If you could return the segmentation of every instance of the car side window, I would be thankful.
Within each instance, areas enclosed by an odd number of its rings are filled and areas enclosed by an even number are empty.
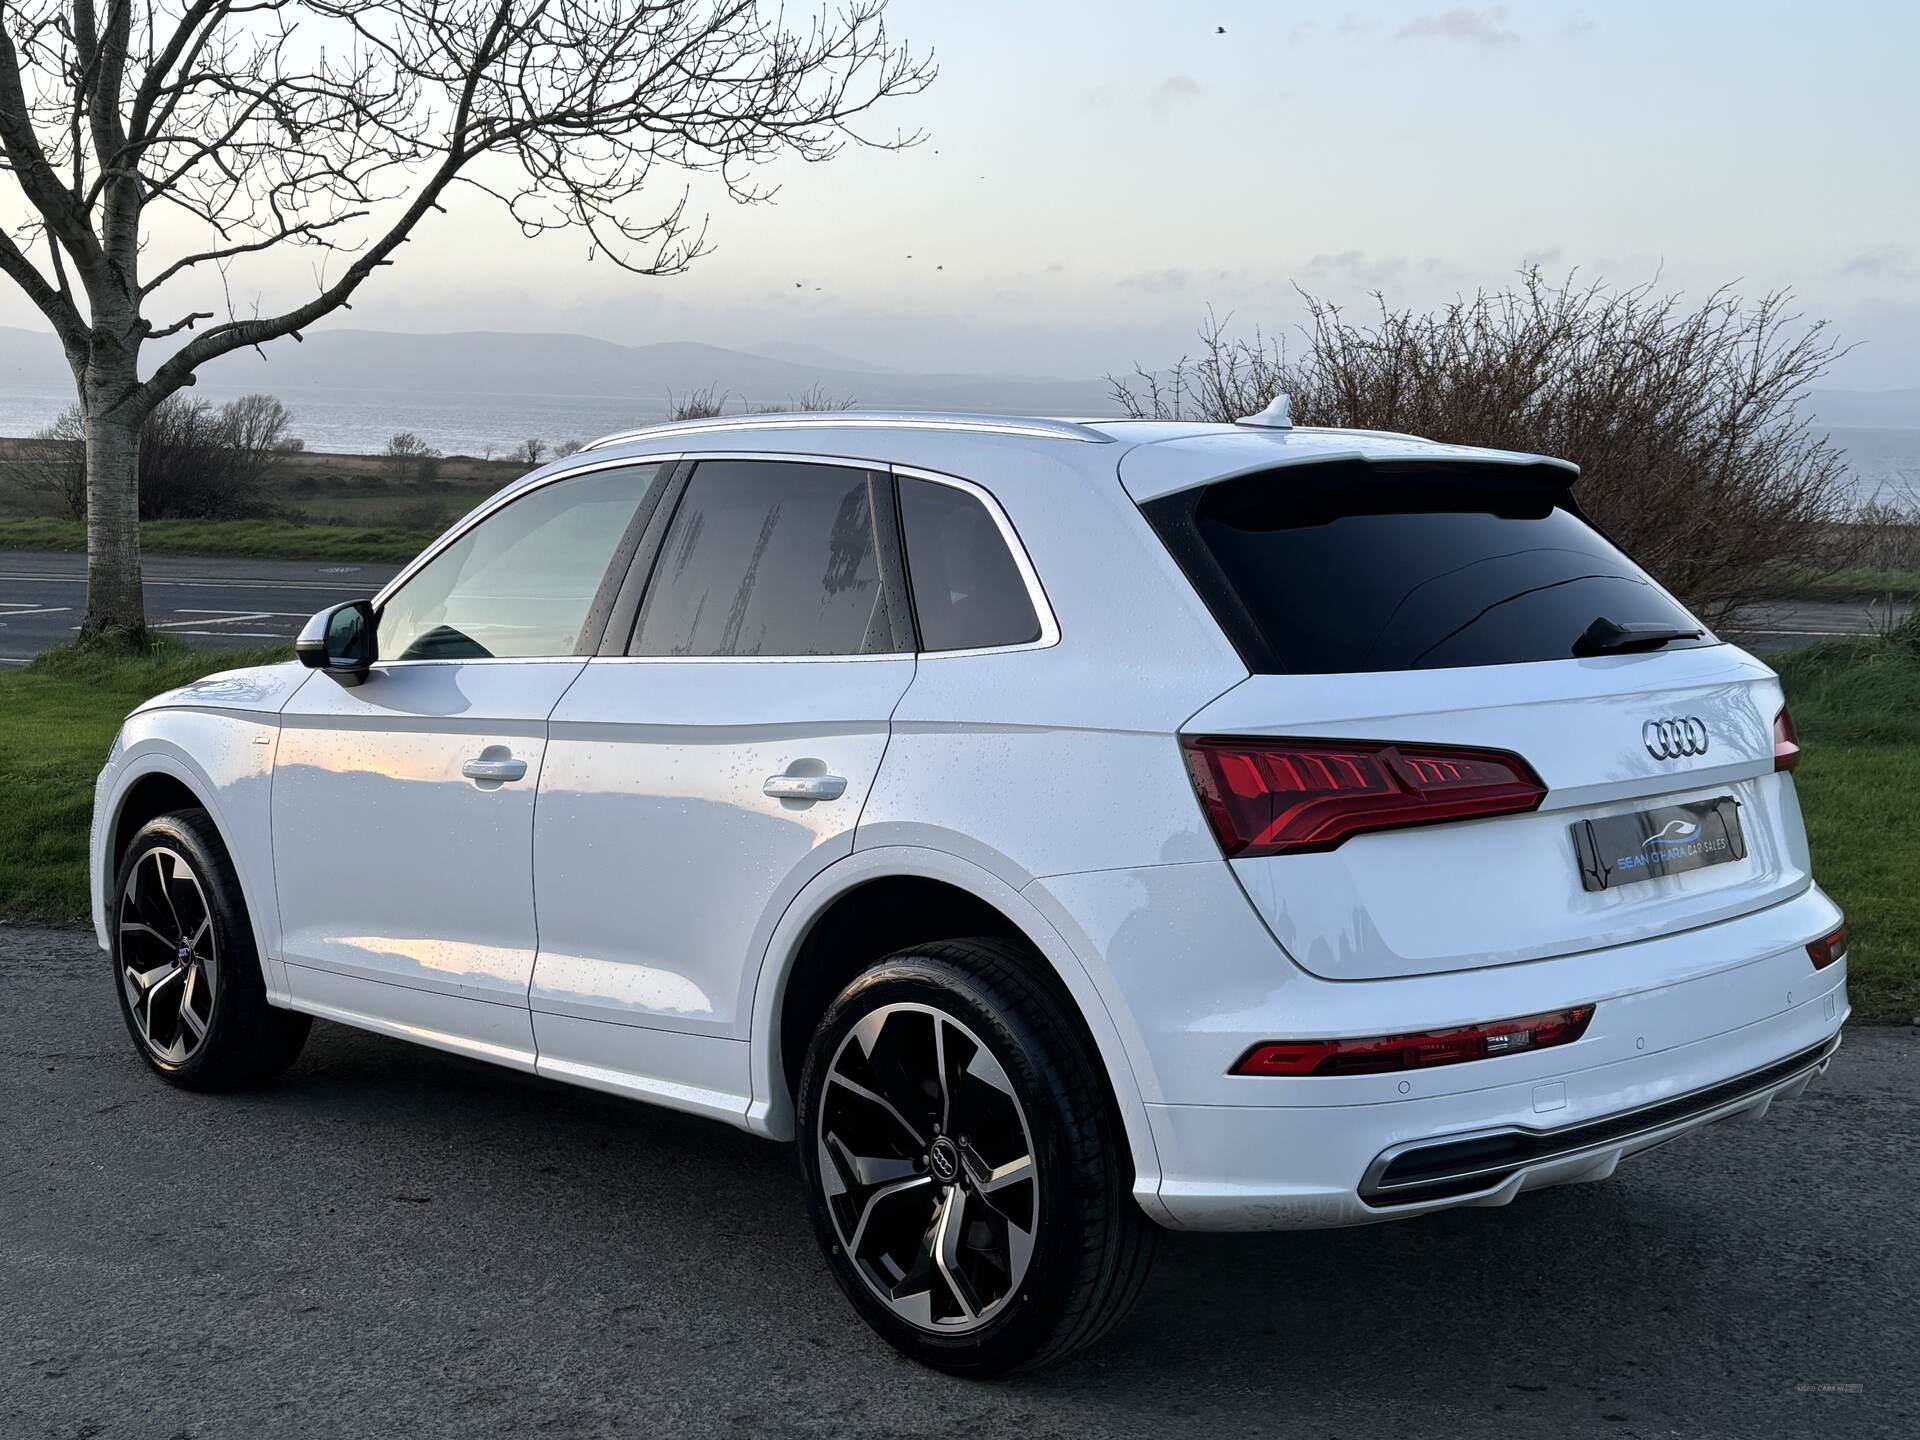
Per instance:
[[[614,554],[660,466],[651,464],[604,470],[546,484],[505,505],[438,554],[384,604],[378,619],[378,654],[384,660],[565,657],[573,654],[583,625]]]
[[[894,651],[893,622],[880,572],[869,472],[864,469],[807,463],[721,460],[701,462],[694,470],[659,551],[628,653],[637,656],[673,657],[861,655]]]
[[[995,521],[977,498],[958,487],[902,476],[898,492],[909,579],[920,629],[923,652],[975,649],[1032,643],[1041,637],[1041,625],[1024,580]]]

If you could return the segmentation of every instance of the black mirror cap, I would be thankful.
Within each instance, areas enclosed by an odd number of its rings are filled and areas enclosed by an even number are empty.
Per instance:
[[[324,671],[343,684],[354,685],[366,679],[377,656],[375,613],[371,601],[362,599],[342,603],[317,613],[306,623],[295,643],[296,655],[305,666]]]

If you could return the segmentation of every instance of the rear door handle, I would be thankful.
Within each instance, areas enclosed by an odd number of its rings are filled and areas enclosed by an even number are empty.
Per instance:
[[[527,772],[527,761],[509,756],[504,758],[483,757],[467,760],[462,767],[462,774],[469,779],[482,782],[509,782],[521,780]]]
[[[784,773],[768,777],[763,784],[763,794],[780,799],[812,801],[839,799],[847,788],[846,778],[835,775],[797,775]]]

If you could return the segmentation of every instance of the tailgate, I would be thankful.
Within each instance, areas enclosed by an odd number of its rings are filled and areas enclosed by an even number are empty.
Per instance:
[[[1317,738],[1503,749],[1525,758],[1548,788],[1534,812],[1359,834],[1328,851],[1235,859],[1234,872],[1280,943],[1306,969],[1329,978],[1362,979],[1460,970],[1591,950],[1709,924],[1787,899],[1810,884],[1807,848],[1791,778],[1773,770],[1773,724],[1783,699],[1772,670],[1731,645],[1648,653],[1448,669],[1253,676],[1197,713],[1184,728],[1190,735]],[[1699,868],[1590,889],[1583,886],[1574,825],[1728,798],[1736,804],[1745,855]],[[1707,739],[1702,753],[1659,758],[1648,748],[1647,722],[1697,720]],[[1588,833],[1656,835],[1664,817],[1654,816],[1636,833],[1632,821]]]

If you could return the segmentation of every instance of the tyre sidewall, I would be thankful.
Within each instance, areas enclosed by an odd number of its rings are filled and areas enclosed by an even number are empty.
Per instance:
[[[804,1176],[809,1214],[837,1282],[871,1327],[898,1350],[925,1363],[957,1372],[989,1373],[1015,1366],[1045,1344],[1067,1302],[1072,1284],[1071,1263],[1085,1226],[1081,1186],[1064,1139],[1072,1122],[1047,1074],[1058,1062],[1047,1054],[1032,1025],[988,984],[948,961],[911,954],[892,957],[851,984],[827,1012],[808,1051],[796,1114],[797,1153]],[[1018,1293],[985,1327],[957,1335],[942,1335],[911,1324],[873,1293],[841,1245],[825,1197],[817,1144],[818,1115],[827,1072],[849,1030],[874,1009],[903,1002],[930,1006],[953,1016],[983,1041],[1007,1074],[1027,1118],[1040,1188],[1040,1210],[1034,1252]]]
[[[211,823],[189,815],[166,815],[149,822],[136,834],[119,866],[108,915],[114,988],[122,1017],[138,1053],[152,1069],[175,1082],[189,1087],[221,1070],[223,1051],[230,1048],[236,1008],[241,1004],[241,990],[250,983],[261,989],[257,953],[250,924],[224,852],[215,852],[201,831]],[[131,870],[156,848],[172,849],[186,858],[193,869],[212,916],[217,970],[214,1000],[206,1040],[183,1062],[170,1062],[156,1055],[142,1036],[126,991],[119,942],[121,911]]]

